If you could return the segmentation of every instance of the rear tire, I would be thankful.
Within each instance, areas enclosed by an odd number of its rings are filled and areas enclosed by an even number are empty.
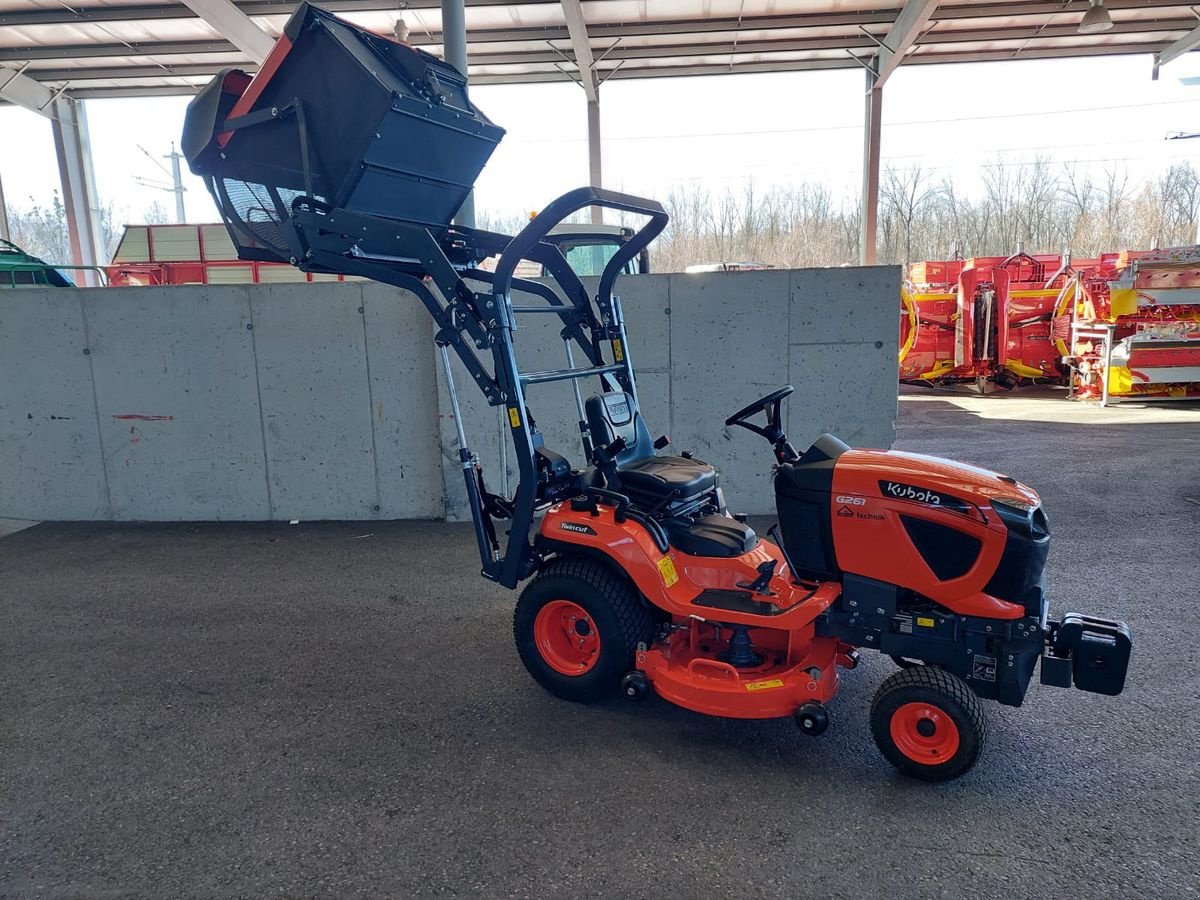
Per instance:
[[[986,720],[980,699],[963,680],[939,667],[916,666],[894,673],[885,680],[876,693],[871,706],[870,721],[873,738],[884,757],[902,773],[925,781],[936,782],[952,780],[964,774],[974,766],[980,755],[986,738]]]
[[[521,660],[534,679],[555,696],[575,702],[596,702],[620,693],[622,677],[634,667],[637,645],[652,640],[653,622],[650,610],[630,583],[602,564],[586,558],[562,558],[549,563],[522,592],[514,613],[513,628],[514,638]]]

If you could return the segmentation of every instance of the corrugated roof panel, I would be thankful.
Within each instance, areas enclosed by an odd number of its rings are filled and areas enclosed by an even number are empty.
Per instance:
[[[875,48],[869,33],[881,39],[904,0],[582,0],[600,72],[622,78],[691,72],[787,69],[857,64],[848,51],[869,59]],[[254,66],[179,0],[0,0],[0,68],[29,63],[28,74],[59,84],[77,77],[89,89],[108,85],[122,91],[183,89],[206,80],[202,74],[222,65]],[[908,62],[919,64],[975,58],[994,59],[1158,51],[1195,26],[1196,20],[1187,0],[1106,0],[1116,28],[1096,35],[1079,35],[1076,29],[1084,4],[1079,0],[1065,10],[1062,0],[957,0],[939,4]],[[466,0],[471,75],[488,82],[571,78],[573,53],[560,2],[551,0],[507,4]],[[404,0],[323,0],[356,24],[386,35],[398,16],[404,15],[413,42],[433,52],[441,52],[440,6],[400,9]],[[272,11],[253,20],[271,34],[278,34],[287,18],[279,0],[234,0],[252,13]],[[92,78],[118,73],[129,68],[130,78]],[[153,5],[144,18],[129,9]]]

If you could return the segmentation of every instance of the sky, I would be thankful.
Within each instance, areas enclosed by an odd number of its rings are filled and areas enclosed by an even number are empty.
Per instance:
[[[1164,140],[1169,132],[1200,132],[1200,85],[1184,85],[1179,79],[1200,75],[1200,52],[1163,67],[1159,81],[1152,81],[1150,55],[901,67],[883,91],[883,164],[919,165],[937,180],[947,176],[966,194],[978,187],[982,165],[1015,165],[1037,154],[1102,171],[1116,167],[1136,179],[1163,171],[1172,161],[1190,160],[1200,166],[1200,140]],[[853,199],[861,182],[864,74],[859,70],[608,81],[601,89],[604,186],[663,200],[672,189],[698,185],[715,192],[793,186],[805,181],[827,184],[836,200]],[[472,101],[508,132],[477,183],[476,208],[500,216],[520,215],[537,209],[562,192],[587,183],[586,112],[583,90],[573,83],[478,87],[471,89]],[[136,223],[155,202],[173,214],[173,195],[135,180],[169,181],[163,157],[178,140],[187,98],[89,100],[86,105],[100,202],[114,204],[119,222]],[[21,109],[0,106],[0,176],[10,208],[46,202],[59,185],[49,121]],[[216,210],[198,179],[186,176],[188,221],[217,221]]]

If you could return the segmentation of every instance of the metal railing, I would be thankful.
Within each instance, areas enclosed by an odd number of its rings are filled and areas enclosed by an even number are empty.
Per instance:
[[[0,266],[0,288],[64,287],[54,284],[47,275],[52,272],[59,274],[65,280],[70,281],[64,273],[79,271],[96,274],[99,286],[108,287],[108,276],[104,267],[76,265],[54,265],[42,263],[19,262]],[[27,273],[32,277],[27,281],[17,278],[20,273]],[[66,286],[77,287],[75,283]],[[39,280],[38,275],[42,276]]]

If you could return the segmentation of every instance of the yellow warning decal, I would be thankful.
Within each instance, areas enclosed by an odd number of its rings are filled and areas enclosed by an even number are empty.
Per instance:
[[[755,691],[766,690],[783,687],[785,682],[779,678],[746,683],[745,688],[749,691]]]
[[[614,357],[616,362],[622,362],[624,359],[622,343],[619,339],[614,339],[612,342]]]
[[[513,407],[508,409],[509,419],[512,427],[516,428],[520,426],[520,416],[517,408]]]
[[[924,627],[933,627],[937,624],[934,619],[929,617],[917,617],[916,620],[917,625]]]
[[[670,587],[677,583],[679,578],[673,562],[670,557],[664,556],[658,561],[657,565],[663,578],[666,587]]]

